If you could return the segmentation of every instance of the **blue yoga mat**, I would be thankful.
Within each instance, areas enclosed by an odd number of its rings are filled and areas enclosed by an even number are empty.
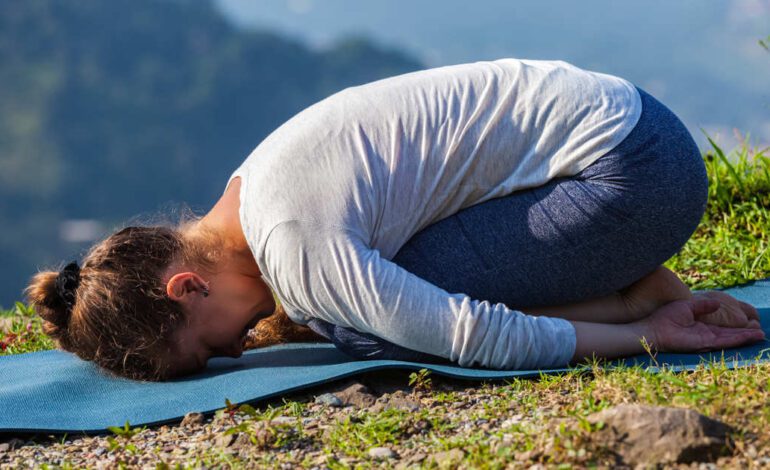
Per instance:
[[[83,361],[68,352],[53,350],[0,357],[0,433],[40,432],[45,433],[82,432],[92,434],[105,433],[108,426],[122,425],[127,419],[132,426],[177,423],[187,413],[193,411],[208,413],[224,407],[226,398],[235,404],[256,402],[359,373],[381,369],[428,369],[437,374],[461,379],[484,380],[536,377],[543,373],[560,373],[571,369],[526,370],[508,371],[386,360],[353,360],[327,343],[297,343],[247,351],[239,358],[212,358],[204,372],[169,382],[141,382],[109,377],[91,363]],[[766,340],[747,347],[702,354],[657,354],[657,366],[690,371],[703,361],[725,361],[730,368],[770,361],[770,348]],[[770,278],[722,290],[756,307],[760,311],[762,327],[770,338]],[[646,354],[608,363],[610,367],[637,364],[656,370]]]

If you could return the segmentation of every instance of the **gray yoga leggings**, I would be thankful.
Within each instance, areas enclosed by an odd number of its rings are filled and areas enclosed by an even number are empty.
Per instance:
[[[701,153],[689,132],[673,112],[639,87],[643,108],[639,122],[622,142],[577,175],[553,179],[546,184],[474,205],[425,228],[410,239],[391,261],[451,293],[463,292],[474,299],[501,302],[513,309],[565,304],[607,295],[633,283],[651,272],[679,251],[696,229],[705,211],[708,193],[708,179]],[[441,362],[445,359],[401,347],[369,334],[314,319],[308,326],[331,341],[344,352],[356,358]]]

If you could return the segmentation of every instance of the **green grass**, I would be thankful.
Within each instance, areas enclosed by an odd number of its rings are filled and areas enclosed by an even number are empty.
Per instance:
[[[428,454],[458,448],[465,452],[462,461],[467,467],[502,468],[516,461],[519,467],[541,462],[549,467],[566,468],[613,464],[612,456],[589,439],[596,428],[585,420],[589,414],[620,403],[638,403],[687,407],[730,424],[737,429],[732,457],[722,465],[742,468],[770,453],[770,381],[770,369],[763,365],[731,370],[723,363],[704,364],[692,373],[677,373],[666,370],[653,373],[634,366],[605,371],[597,361],[589,371],[543,376],[537,380],[518,380],[475,386],[471,395],[458,391],[441,391],[427,373],[413,373],[409,379],[423,405],[419,411],[386,410],[381,412],[357,409],[339,420],[300,401],[286,401],[282,406],[257,409],[250,407],[230,407],[229,414],[241,416],[241,423],[229,425],[226,432],[243,433],[252,437],[253,451],[246,459],[214,449],[184,454],[179,462],[162,462],[157,468],[193,468],[198,465],[237,467],[254,465],[273,467],[284,461],[306,467],[319,464],[319,459],[331,468],[365,468],[394,465],[399,461],[375,462],[367,454],[372,446],[390,446],[403,457],[419,449]],[[665,263],[694,290],[728,286],[770,276],[770,160],[764,151],[749,149],[746,143],[728,155],[712,141],[712,147],[704,156],[710,182],[708,207],[699,227],[679,253]],[[42,334],[40,322],[27,307],[20,303],[12,310],[0,313],[7,323],[0,330],[1,354],[13,354],[52,348],[54,344]],[[115,451],[130,454],[129,440],[141,438],[141,434],[131,435],[124,425],[124,442],[114,437]],[[297,417],[297,426],[273,425],[270,420],[277,416]],[[306,429],[300,423],[310,417],[324,422],[324,430]],[[418,465],[428,468],[439,468],[427,458]]]
[[[0,355],[16,354],[44,350],[52,349],[56,346],[53,341],[42,332],[42,319],[36,315],[30,307],[18,301],[14,308],[9,310],[0,310]]]
[[[667,267],[678,273],[692,289],[707,289],[722,286],[727,287],[755,279],[767,277],[770,273],[770,185],[770,157],[765,153],[769,150],[751,150],[746,142],[734,152],[731,160],[720,147],[709,138],[712,148],[704,157],[709,179],[709,202],[702,220],[696,231],[680,252],[665,263]]]

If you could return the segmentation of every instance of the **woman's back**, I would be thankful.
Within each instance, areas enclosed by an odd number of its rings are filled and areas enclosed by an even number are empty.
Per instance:
[[[542,184],[555,177],[576,174],[623,140],[641,115],[641,99],[632,84],[620,78],[585,71],[561,61],[503,60],[455,65],[401,75],[341,91],[300,112],[265,139],[232,175],[242,177],[240,214],[245,236],[264,277],[294,321],[304,324],[313,317],[380,336],[402,346],[447,357],[464,365],[478,364],[496,367],[520,367],[527,364],[565,363],[574,348],[574,331],[564,319],[526,317],[501,305],[473,300],[462,294],[450,294],[387,261],[419,230],[468,206]]]
[[[249,172],[247,196],[242,203],[263,236],[275,225],[289,219],[313,219],[359,231],[388,259],[417,231],[463,208],[528,187],[538,186],[555,177],[575,175],[620,142],[636,124],[642,109],[637,91],[629,82],[617,77],[585,71],[562,61],[502,60],[455,65],[410,73],[343,90],[298,113],[267,137],[233,175]]]

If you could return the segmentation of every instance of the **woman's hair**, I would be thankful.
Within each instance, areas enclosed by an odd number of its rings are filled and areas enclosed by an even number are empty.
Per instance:
[[[186,316],[180,304],[168,298],[161,274],[175,261],[213,272],[224,253],[222,241],[215,232],[203,229],[195,218],[181,221],[176,227],[156,226],[130,226],[118,231],[92,247],[84,258],[77,277],[73,277],[73,264],[61,271],[43,271],[33,276],[25,292],[29,303],[43,319],[43,331],[56,341],[59,348],[72,352],[84,360],[91,361],[116,375],[137,380],[164,380],[174,373],[168,368],[168,359],[175,349],[174,332],[185,324]],[[293,324],[279,306],[272,316],[259,323],[256,340],[246,346],[255,347],[278,343],[320,338],[308,328]]]

